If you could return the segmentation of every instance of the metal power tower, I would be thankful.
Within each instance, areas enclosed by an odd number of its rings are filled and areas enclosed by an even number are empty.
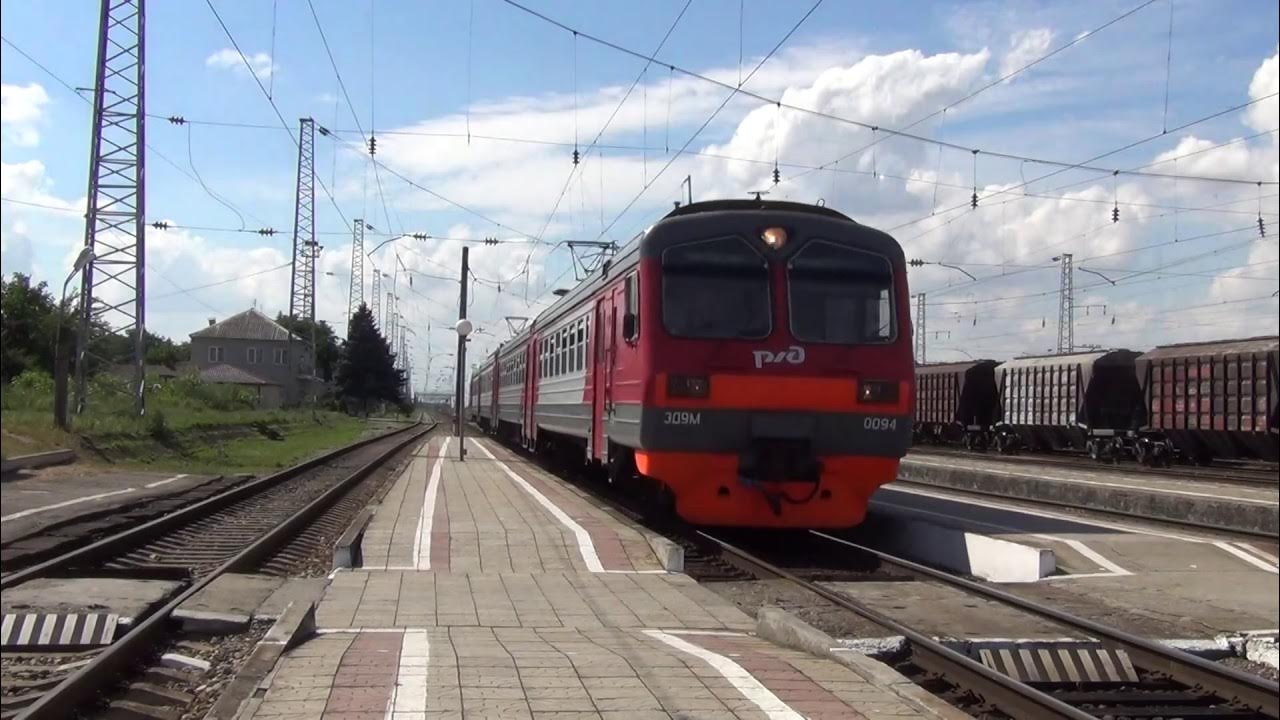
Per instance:
[[[926,293],[918,293],[916,296],[917,303],[916,318],[915,352],[917,360],[917,364],[925,364],[927,360],[926,355]]]
[[[290,299],[290,316],[295,322],[299,319],[306,319],[312,323],[312,337],[308,350],[309,372],[315,372],[315,342],[314,331],[315,309],[315,269],[319,248],[315,239],[314,212],[314,119],[303,117],[300,121],[298,166],[296,193],[295,220],[293,243],[292,272]]]
[[[145,0],[102,0],[99,29],[84,245],[90,253],[81,273],[75,365],[76,411],[82,413],[86,406],[89,366],[100,362],[117,363],[127,359],[132,366],[129,388],[138,413],[145,412],[145,230]]]
[[[373,270],[371,284],[371,298],[370,307],[375,327],[379,326],[381,319],[381,304],[380,300],[381,296],[381,271],[375,266]]]
[[[364,302],[363,268],[364,262],[364,221],[360,218],[356,218],[353,222],[353,239],[352,248],[348,316],[348,323]]]
[[[1058,354],[1071,353],[1074,349],[1074,315],[1073,258],[1072,254],[1066,253],[1053,259],[1061,261],[1060,291],[1057,350]]]
[[[383,326],[384,335],[393,353],[396,352],[397,335],[396,334],[396,323],[397,319],[394,307],[394,293],[389,290],[386,294],[385,318]]]

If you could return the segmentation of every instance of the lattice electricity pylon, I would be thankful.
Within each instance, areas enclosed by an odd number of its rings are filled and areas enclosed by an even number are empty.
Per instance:
[[[927,351],[926,338],[927,334],[926,323],[926,293],[917,293],[916,298],[917,302],[915,336],[915,351],[917,363],[922,365],[927,362],[926,351]]]
[[[348,323],[355,314],[364,301],[363,269],[364,259],[364,221],[357,217],[353,222],[353,234],[348,316]]]
[[[84,245],[91,253],[82,270],[75,368],[76,410],[82,413],[87,404],[87,380],[95,365],[127,362],[132,366],[129,389],[138,413],[145,413],[145,187],[145,25],[144,0],[103,0],[100,17]]]
[[[371,295],[370,308],[375,326],[378,327],[381,321],[381,271],[375,266],[373,269],[371,285]]]
[[[1074,317],[1073,256],[1069,253],[1065,253],[1060,256],[1061,264],[1058,331],[1057,350],[1058,354],[1071,353],[1074,349]]]
[[[384,327],[384,336],[392,352],[396,353],[396,341],[397,337],[396,332],[397,317],[395,311],[394,294],[390,291],[386,293],[386,299]]]
[[[314,214],[314,119],[302,118],[300,122],[298,163],[290,302],[290,317],[294,319],[305,319],[314,323],[315,317],[315,269],[319,248],[315,239]],[[315,367],[315,346],[311,341],[307,351],[311,373]]]

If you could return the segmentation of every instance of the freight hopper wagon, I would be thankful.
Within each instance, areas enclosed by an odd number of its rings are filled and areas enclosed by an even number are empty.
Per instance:
[[[978,360],[967,362],[918,365],[916,369],[916,391],[915,420],[913,428],[914,442],[951,443],[961,442],[967,449],[982,451],[994,444],[1003,447],[1002,437],[1010,437],[996,434],[995,428],[1001,417],[996,379],[997,360]]]
[[[1085,449],[1092,458],[1112,460],[1127,450],[1137,432],[1146,422],[1141,390],[1134,369],[1138,353],[1127,350],[1106,351],[1020,358],[1003,363],[997,370],[999,378],[999,402],[1004,414],[999,429],[1012,433],[1023,445],[1037,451],[1071,449]]]
[[[1136,358],[1136,374],[1141,384],[1149,419],[1141,440],[1135,445],[1135,458],[1147,464],[1166,464],[1173,451],[1189,462],[1207,463],[1213,459],[1252,458],[1273,461],[1280,459],[1280,436],[1278,432],[1280,409],[1280,337],[1259,338],[1161,346]]]

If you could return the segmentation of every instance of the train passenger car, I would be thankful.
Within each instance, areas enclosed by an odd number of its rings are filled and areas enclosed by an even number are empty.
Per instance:
[[[493,357],[488,357],[473,372],[469,384],[469,392],[470,400],[468,418],[486,431],[490,431],[496,424],[494,409],[497,386],[495,379],[495,361]]]
[[[1273,461],[1280,459],[1280,436],[1276,433],[1277,415],[1280,410],[1280,338],[1272,337],[1160,346],[1138,357],[1135,366],[1138,381],[1142,387],[1149,418],[1146,430],[1171,444],[1184,459],[1203,463],[1215,458],[1256,458]],[[1161,446],[1148,442],[1138,444],[1136,452],[1140,461],[1150,461],[1150,450]]]
[[[1134,372],[1137,353],[1129,350],[1105,351],[1019,358],[999,365],[999,401],[1003,411],[1002,427],[1014,432],[1023,444],[1035,450],[1075,448],[1088,450],[1094,458],[1113,459],[1127,444],[1133,433],[1145,423],[1141,389]]]
[[[631,485],[693,524],[737,526],[839,528],[861,523],[872,491],[893,479],[910,441],[913,374],[905,265],[901,249],[891,237],[826,208],[785,202],[746,200],[696,203],[674,210],[589,278],[557,301],[504,346],[529,358],[521,389],[524,410],[508,430],[525,447],[602,466],[611,481]]]
[[[967,449],[984,450],[997,440],[994,429],[1001,416],[997,390],[995,370],[998,364],[996,360],[978,360],[965,362],[918,365],[916,369],[916,391],[914,433],[916,441],[948,442],[962,442]]]

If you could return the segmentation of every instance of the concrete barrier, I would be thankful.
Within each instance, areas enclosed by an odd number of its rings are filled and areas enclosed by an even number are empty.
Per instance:
[[[1280,506],[1252,502],[1237,501],[1227,497],[1210,497],[1208,491],[1200,495],[1184,495],[1120,486],[1116,483],[1077,482],[1069,479],[1042,477],[1024,471],[987,469],[905,459],[900,463],[899,479],[921,484],[1079,508],[1123,513],[1152,519],[1194,523],[1221,529],[1276,534],[1280,529]]]
[[[774,643],[838,662],[869,682],[892,692],[925,717],[947,720],[969,720],[970,716],[940,699],[890,667],[862,654],[848,650],[830,636],[780,608],[765,606],[758,611],[756,633],[759,637]]]
[[[684,571],[684,548],[669,539],[653,533],[644,532],[647,541],[663,568],[669,572],[678,573]]]
[[[27,469],[33,469],[74,462],[76,458],[74,451],[69,449],[56,450],[13,457],[0,461],[0,475],[7,475],[18,470]]]
[[[878,536],[877,545],[887,552],[905,556],[920,563],[1003,583],[1035,582],[1056,572],[1056,557],[1052,549],[997,538],[921,519],[909,510],[878,505],[874,507],[878,516],[891,515],[892,519],[876,525]]]
[[[333,551],[333,568],[353,568],[362,566],[362,545],[363,535],[374,514],[374,508],[365,508],[356,517],[348,528],[336,542]]]
[[[218,700],[205,717],[206,720],[226,720],[252,716],[252,711],[261,701],[261,697],[256,697],[258,688],[274,669],[276,664],[285,651],[299,644],[315,632],[315,603],[290,603],[262,640],[257,644],[247,660],[222,692]]]

